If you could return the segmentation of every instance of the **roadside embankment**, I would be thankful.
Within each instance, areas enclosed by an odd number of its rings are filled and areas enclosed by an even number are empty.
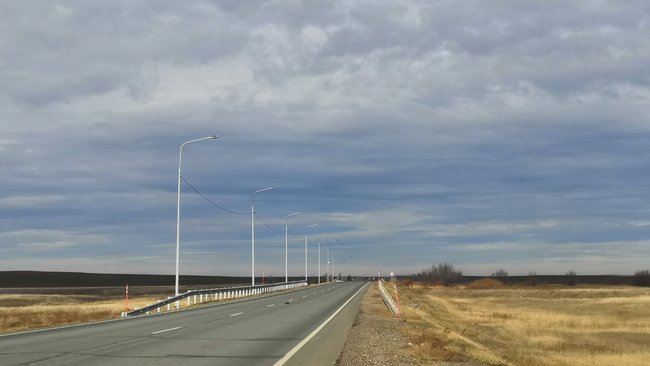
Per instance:
[[[421,321],[418,316],[408,313],[401,317],[394,316],[382,301],[376,284],[373,284],[366,293],[362,301],[360,310],[354,323],[348,334],[348,338],[336,366],[357,366],[380,365],[409,366],[421,365],[442,366],[478,366],[482,364],[471,360],[454,348],[444,329],[434,329],[428,324]]]

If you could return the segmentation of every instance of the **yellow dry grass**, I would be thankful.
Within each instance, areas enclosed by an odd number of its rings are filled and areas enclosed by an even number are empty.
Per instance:
[[[449,288],[439,287],[433,288],[400,286],[400,292],[405,318],[415,326],[411,328],[411,339],[417,342],[428,335],[432,343],[455,353],[463,354],[486,364],[499,365],[647,365],[650,359],[650,289],[627,287],[510,287],[486,290],[473,290],[466,287]],[[426,354],[418,357],[426,359]]]
[[[61,325],[104,320],[115,319],[120,317],[121,312],[125,310],[125,304],[124,299],[118,299],[108,300],[98,296],[56,295],[0,295],[0,333],[6,333]],[[129,306],[131,310],[156,301],[156,298],[148,297],[129,299]]]

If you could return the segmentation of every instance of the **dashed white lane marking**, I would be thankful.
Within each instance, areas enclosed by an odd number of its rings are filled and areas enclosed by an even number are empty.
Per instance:
[[[275,304],[271,304],[269,305],[265,306],[268,308],[275,306]]]
[[[244,314],[243,312],[238,312],[240,313],[235,313],[228,316],[232,317]]]
[[[303,295],[302,298],[304,298],[308,297],[308,295]]]
[[[159,331],[153,332],[150,334],[154,335],[159,334],[176,330],[181,329],[181,327],[174,327],[176,328],[172,328]]]

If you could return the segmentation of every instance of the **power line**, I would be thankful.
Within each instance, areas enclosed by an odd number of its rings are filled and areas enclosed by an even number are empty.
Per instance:
[[[208,198],[197,189],[183,177],[181,176],[182,181],[188,185],[193,191],[205,200],[214,206],[227,213],[234,215],[247,215],[247,213],[243,213],[230,210],[216,203]]]
[[[194,192],[205,200],[212,205],[227,213],[234,215],[248,215],[248,213],[237,212],[228,209],[218,204],[211,200],[202,193],[183,177],[181,175],[181,180],[191,188]],[[266,228],[275,233],[282,234],[282,231],[275,229],[269,225],[255,212],[255,216],[263,223]],[[296,238],[294,234],[290,230],[289,232],[292,237]]]
[[[271,227],[255,212],[255,217],[256,217],[270,230],[276,233],[281,234],[282,234],[282,231],[277,230]]]

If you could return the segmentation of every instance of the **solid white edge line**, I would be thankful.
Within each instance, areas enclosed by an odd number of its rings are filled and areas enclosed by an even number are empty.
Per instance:
[[[181,329],[181,327],[174,327],[176,328],[172,328],[164,330],[153,332],[150,334],[154,335],[159,334],[176,330]]]
[[[282,366],[319,332],[321,330],[351,301],[370,283],[368,282],[363,286],[353,295],[339,308],[327,319],[317,328],[313,331],[304,339],[292,349],[272,366]]]

